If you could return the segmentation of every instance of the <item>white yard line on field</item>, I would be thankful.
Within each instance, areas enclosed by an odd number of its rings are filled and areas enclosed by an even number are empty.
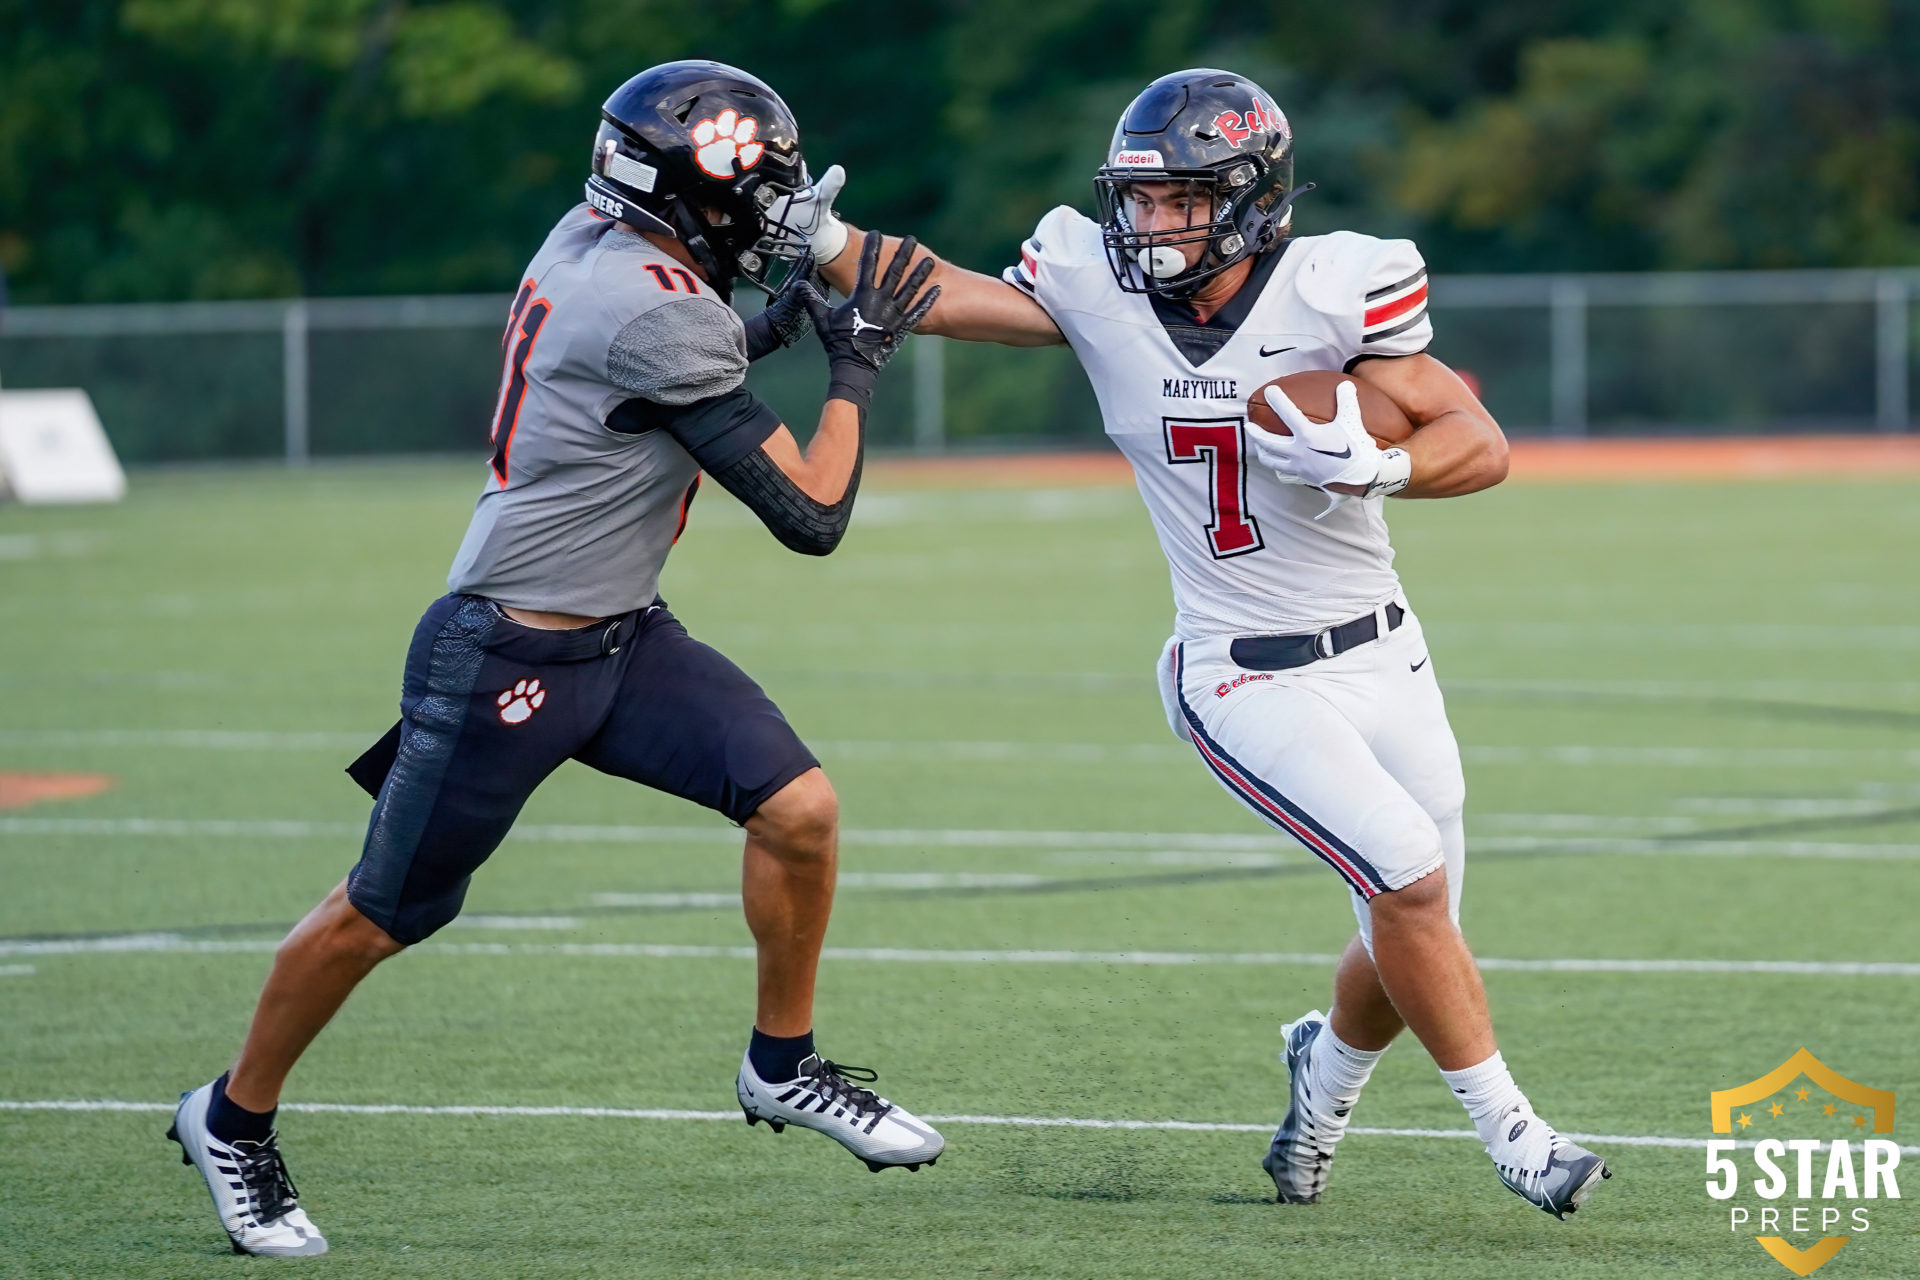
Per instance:
[[[349,750],[368,746],[376,735],[366,732],[169,729],[112,729],[78,730],[51,729],[47,730],[0,730],[0,747],[78,747],[260,751]]]
[[[1561,744],[1553,745],[1463,745],[1462,760],[1472,765],[1582,767],[1697,767],[1788,768],[1881,765],[1920,767],[1920,749],[1666,746]],[[1187,761],[1192,749],[1176,742],[1124,743],[964,740],[827,739],[809,741],[809,747],[826,756],[846,760],[954,763],[1159,764]],[[101,730],[0,730],[0,747],[111,747],[226,750],[344,751],[368,746],[374,734],[322,731],[105,729]]]
[[[1677,857],[1772,857],[1823,860],[1909,860],[1920,858],[1920,844],[1777,841],[1597,837],[1469,836],[1469,851],[1589,855],[1619,855]]]
[[[36,967],[32,965],[0,965],[0,977],[19,977],[32,976],[36,971]]]
[[[1024,873],[887,873],[841,872],[836,881],[841,889],[926,890],[965,888],[1028,888],[1046,885],[1072,883]],[[602,892],[590,896],[591,905],[610,908],[687,907],[738,907],[741,896],[736,892],[669,891],[665,892]]]
[[[1127,860],[1137,852],[1149,863],[1182,864],[1197,855],[1245,853],[1270,858],[1294,847],[1278,835],[1255,833],[1099,831],[940,828],[846,828],[839,833],[842,845],[923,849],[931,847],[1085,851],[1085,858]],[[365,823],[298,819],[56,818],[2,816],[0,836],[73,836],[280,839],[362,837]],[[1920,844],[1828,842],[1671,840],[1541,835],[1537,836],[1475,836],[1473,848],[1568,853],[1659,853],[1685,857],[1738,855],[1875,859],[1920,858]],[[736,846],[742,837],[736,828],[721,826],[523,823],[514,827],[508,839],[535,842],[580,843],[694,843]],[[1519,825],[1532,815],[1498,815],[1502,825]],[[1569,815],[1544,815],[1543,825],[1560,825]]]
[[[562,1106],[364,1104],[286,1102],[279,1109],[286,1112],[325,1114],[454,1117],[623,1119],[649,1121],[740,1122],[741,1112],[671,1109]],[[938,1124],[1138,1131],[1272,1133],[1273,1123],[1252,1123],[957,1114],[927,1114],[920,1118]],[[176,1103],[114,1100],[0,1100],[0,1111],[41,1112],[172,1113]],[[1707,1148],[1709,1138],[1563,1132],[1563,1136],[1582,1144],[1697,1150]],[[1353,1136],[1479,1141],[1474,1130],[1355,1126],[1346,1131]],[[1920,1154],[1920,1146],[1901,1146],[1902,1154]],[[1739,1148],[1752,1149],[1758,1140],[1737,1141]]]
[[[1329,953],[1104,951],[1025,949],[947,949],[827,947],[821,954],[830,961],[884,963],[1091,965],[1132,967],[1201,966],[1207,965],[1332,967],[1339,958]],[[1535,958],[1479,957],[1482,970],[1512,972],[1762,974],[1810,976],[1874,976],[1920,978],[1920,963],[1882,962],[1701,959]],[[410,950],[431,955],[492,956],[538,955],[599,958],[755,960],[757,953],[752,946],[630,943],[426,943]],[[173,933],[146,933],[93,938],[0,941],[0,956],[43,956],[88,954],[261,953],[276,950],[278,939],[196,939]]]
[[[1070,849],[1087,851],[1088,859],[1109,854],[1124,860],[1132,850],[1175,862],[1196,855],[1245,852],[1273,857],[1275,848],[1291,848],[1280,836],[1251,833],[1196,833],[974,829],[848,829],[839,833],[842,846],[928,848]],[[1731,841],[1543,836],[1472,836],[1471,849],[1515,853],[1697,857],[1778,857],[1800,859],[1884,861],[1920,859],[1920,844],[1783,841]],[[63,818],[0,816],[0,836],[74,836],[243,839],[362,838],[365,823],[281,819]],[[738,846],[741,835],[729,827],[554,824],[524,823],[512,829],[511,841],[575,843],[690,843]]]
[[[585,923],[583,918],[575,916],[530,915],[526,916],[475,914],[458,916],[449,926],[482,929],[514,931],[558,931],[580,929]]]

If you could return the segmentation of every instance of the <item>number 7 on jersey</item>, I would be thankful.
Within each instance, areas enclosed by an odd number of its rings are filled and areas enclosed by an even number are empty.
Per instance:
[[[1162,419],[1169,465],[1206,464],[1212,515],[1205,528],[1214,559],[1225,559],[1259,550],[1265,546],[1258,524],[1247,511],[1245,454],[1241,417],[1197,420]]]

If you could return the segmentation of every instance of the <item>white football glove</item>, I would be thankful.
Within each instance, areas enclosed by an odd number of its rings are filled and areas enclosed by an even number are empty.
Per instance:
[[[846,175],[842,166],[836,164],[829,167],[813,185],[790,196],[777,197],[767,208],[765,218],[770,225],[778,226],[804,237],[818,265],[824,265],[834,260],[845,249],[849,234],[845,224],[833,213],[833,204],[845,183]]]
[[[1411,457],[1400,449],[1381,450],[1365,428],[1354,383],[1342,382],[1335,388],[1336,410],[1333,420],[1322,424],[1305,415],[1276,385],[1263,390],[1267,403],[1293,434],[1279,435],[1248,422],[1248,444],[1255,456],[1284,482],[1325,489],[1334,483],[1364,487],[1367,497],[1390,495],[1405,487],[1411,477]],[[1341,505],[1350,495],[1329,492],[1330,503],[1317,520]]]

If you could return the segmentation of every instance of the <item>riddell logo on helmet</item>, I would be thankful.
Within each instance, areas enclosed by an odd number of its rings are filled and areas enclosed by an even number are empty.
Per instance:
[[[1149,149],[1145,150],[1122,150],[1116,153],[1112,162],[1114,167],[1146,168],[1164,168],[1163,156],[1158,150]]]
[[[1217,685],[1214,691],[1216,697],[1223,698],[1227,696],[1235,689],[1245,684],[1256,681],[1271,681],[1274,677],[1272,673],[1244,673],[1237,676],[1232,681],[1223,681]]]
[[[1237,112],[1223,112],[1214,119],[1213,124],[1236,150],[1259,131],[1272,130],[1287,134],[1285,117],[1277,109],[1256,99],[1244,116]]]

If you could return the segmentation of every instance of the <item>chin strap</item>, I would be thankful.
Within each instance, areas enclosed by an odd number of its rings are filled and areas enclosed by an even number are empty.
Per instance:
[[[729,301],[738,264],[723,263],[708,239],[703,217],[683,200],[674,200],[668,209],[669,220],[676,238],[684,245],[707,278],[708,283],[725,301]]]

